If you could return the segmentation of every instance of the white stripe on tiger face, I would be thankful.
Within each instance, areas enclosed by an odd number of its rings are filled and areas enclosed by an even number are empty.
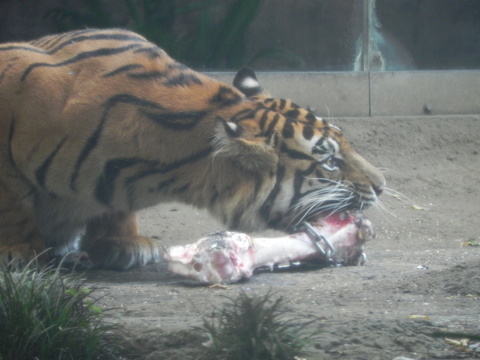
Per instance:
[[[324,162],[332,158],[337,159],[337,160],[342,159],[342,155],[340,153],[340,144],[333,138],[325,138],[313,137],[310,143],[311,152],[315,159],[320,163]]]

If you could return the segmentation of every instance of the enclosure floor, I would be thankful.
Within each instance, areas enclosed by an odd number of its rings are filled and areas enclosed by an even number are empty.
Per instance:
[[[468,116],[448,116],[450,117],[330,119],[332,123],[341,127],[356,150],[378,167],[384,169],[389,188],[403,195],[394,197],[389,190],[381,197],[383,206],[365,211],[377,230],[377,237],[367,244],[368,263],[362,267],[329,268],[305,272],[261,273],[245,282],[221,289],[198,286],[168,273],[162,263],[126,272],[92,271],[87,274],[90,285],[100,287],[96,294],[104,296],[101,302],[105,307],[116,308],[112,313],[114,320],[125,325],[131,341],[139,347],[131,350],[141,359],[195,359],[201,349],[198,339],[202,334],[193,327],[201,324],[202,318],[226,301],[225,297],[235,297],[242,290],[251,295],[264,293],[271,290],[286,298],[290,317],[299,319],[318,319],[312,326],[324,329],[318,339],[310,345],[311,355],[306,359],[392,359],[398,356],[422,359],[474,358],[457,352],[440,338],[434,338],[428,335],[438,330],[480,333],[480,247],[464,245],[469,239],[480,240],[479,202],[480,154],[480,117]],[[202,236],[223,227],[205,212],[178,204],[165,204],[140,212],[139,219],[141,232],[158,240],[161,246],[192,243]],[[182,331],[193,330],[191,336]]]

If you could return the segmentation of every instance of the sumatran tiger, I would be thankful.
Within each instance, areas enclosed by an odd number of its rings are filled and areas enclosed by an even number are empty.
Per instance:
[[[30,42],[2,44],[0,50],[0,261],[24,263],[39,254],[56,254],[68,249],[80,236],[79,249],[88,252],[95,265],[112,269],[126,269],[156,261],[160,255],[155,241],[137,234],[136,211],[167,201],[177,201],[208,209],[211,214],[233,230],[249,231],[270,228],[291,231],[298,222],[318,214],[365,208],[374,203],[386,184],[383,175],[349,146],[339,129],[289,100],[271,98],[258,82],[252,70],[244,69],[237,74],[232,87],[192,70],[170,58],[167,53],[141,36],[126,30],[98,30],[89,29],[49,36]]]

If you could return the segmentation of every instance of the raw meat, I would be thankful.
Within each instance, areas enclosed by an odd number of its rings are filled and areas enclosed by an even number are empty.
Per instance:
[[[168,269],[174,273],[205,283],[213,284],[220,283],[233,283],[245,278],[251,277],[255,269],[266,267],[273,269],[275,265],[298,261],[311,261],[315,260],[334,265],[358,265],[364,261],[363,244],[375,236],[371,222],[362,214],[348,214],[343,213],[322,218],[312,224],[304,223],[302,231],[286,236],[275,238],[254,238],[242,233],[225,231],[213,233],[201,239],[195,243],[183,246],[172,246],[166,250],[165,258],[168,262]]]

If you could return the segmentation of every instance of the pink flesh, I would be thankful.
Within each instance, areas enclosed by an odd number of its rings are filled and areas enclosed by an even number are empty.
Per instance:
[[[164,258],[168,261],[169,270],[174,273],[188,277],[204,283],[233,283],[245,278],[251,277],[254,269],[264,266],[272,268],[277,264],[322,257],[312,242],[311,238],[304,232],[276,238],[251,238],[246,234],[234,232],[222,232],[213,234],[201,239],[195,243],[184,246],[175,246],[168,248]],[[361,215],[351,215],[347,216],[333,215],[313,223],[318,233],[330,241],[336,249],[333,261],[346,265],[352,265],[358,263],[365,242],[374,236],[371,222]],[[325,249],[326,245],[320,242],[320,246]]]

